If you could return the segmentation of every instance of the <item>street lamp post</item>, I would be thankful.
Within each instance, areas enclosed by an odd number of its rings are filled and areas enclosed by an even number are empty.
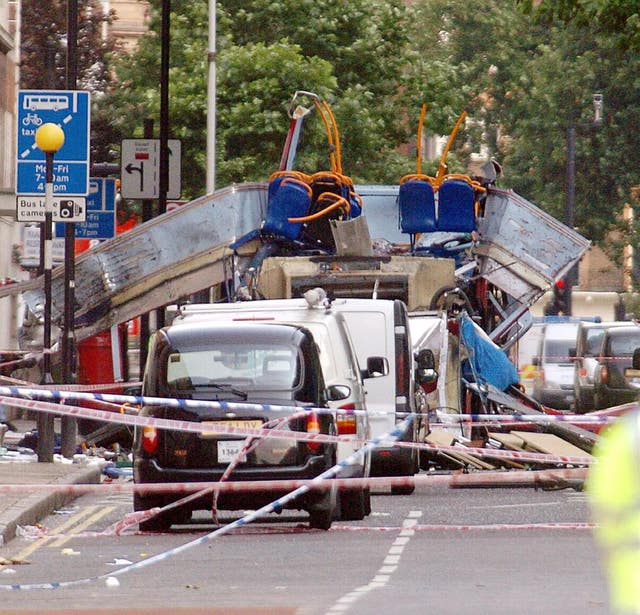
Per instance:
[[[52,298],[53,226],[53,162],[54,154],[63,146],[65,138],[64,132],[56,123],[45,123],[38,128],[35,135],[36,146],[45,153],[46,165],[44,241],[44,293],[45,297],[44,314],[43,371],[43,384],[48,384],[53,382],[51,374],[51,332]],[[54,416],[48,413],[39,413],[38,418],[38,462],[53,462],[54,427]]]
[[[602,122],[603,110],[603,95],[596,92],[593,96],[594,115],[593,122],[588,124],[582,123],[577,124],[572,122],[567,128],[566,133],[566,171],[565,180],[566,184],[565,203],[565,223],[568,227],[573,228],[575,224],[575,198],[576,134],[577,128],[590,128],[599,126]],[[565,283],[568,287],[567,299],[568,297],[567,314],[571,315],[571,296],[572,288],[578,276],[576,266],[569,271],[565,277]]]

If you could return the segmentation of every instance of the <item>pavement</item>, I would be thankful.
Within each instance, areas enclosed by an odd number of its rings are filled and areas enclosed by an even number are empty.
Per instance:
[[[55,489],[55,485],[82,484],[93,484],[101,482],[101,466],[96,463],[63,461],[56,454],[54,462],[38,462],[36,454],[30,454],[30,449],[19,448],[18,444],[24,435],[35,429],[36,420],[12,419],[11,424],[15,427],[15,431],[7,431],[4,435],[0,457],[0,494],[2,485],[9,484],[51,484],[51,491],[36,491],[29,493],[5,493],[0,498],[0,546],[5,544],[15,537],[18,526],[34,525],[56,510],[62,508],[77,496]],[[56,432],[59,433],[59,425],[56,419]]]

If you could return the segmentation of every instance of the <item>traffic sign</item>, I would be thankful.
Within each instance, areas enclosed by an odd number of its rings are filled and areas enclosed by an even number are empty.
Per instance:
[[[112,239],[116,234],[116,206],[115,202],[116,190],[114,178],[90,178],[89,183],[89,193],[87,197],[86,212],[86,220],[75,225],[75,235],[77,239]],[[61,234],[64,230],[61,225],[57,225],[56,234]]]
[[[52,220],[58,222],[77,222],[85,220],[86,208],[85,197],[79,197],[67,195],[63,197],[58,196],[53,198],[52,203]],[[45,197],[37,195],[18,195],[16,198],[16,220],[19,222],[45,222],[46,202]]]
[[[140,199],[154,199],[159,197],[160,159],[160,139],[123,139],[121,153],[121,193],[123,198]],[[179,199],[181,191],[181,144],[180,140],[169,139],[168,143],[169,153],[169,176],[167,198],[172,199]]]
[[[89,164],[90,112],[89,92],[72,90],[19,90],[18,95],[17,122],[17,144],[16,193],[20,195],[36,195],[45,193],[46,174],[45,155],[36,145],[35,134],[38,127],[46,123],[54,123],[61,127],[65,136],[64,144],[54,156],[53,167],[53,192],[58,195],[85,196],[88,191]]]
[[[23,231],[23,248],[19,263],[24,267],[37,267],[40,263],[40,225],[25,225]],[[52,259],[54,265],[59,265],[64,263],[64,248],[65,242],[64,237],[55,237],[52,242]]]

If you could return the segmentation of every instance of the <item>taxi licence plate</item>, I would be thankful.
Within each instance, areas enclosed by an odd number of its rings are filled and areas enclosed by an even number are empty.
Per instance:
[[[228,435],[215,430],[215,426],[219,426],[239,428],[260,429],[263,424],[260,419],[243,420],[237,419],[232,420],[208,421],[202,421],[203,429],[201,433],[201,438],[212,438]]]
[[[240,452],[245,441],[237,440],[232,441],[217,441],[217,457],[218,463],[229,463],[235,460]],[[242,455],[239,460],[241,462],[246,462],[246,455]]]

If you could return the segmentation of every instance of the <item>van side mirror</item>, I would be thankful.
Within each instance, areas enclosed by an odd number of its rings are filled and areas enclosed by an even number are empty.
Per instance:
[[[532,365],[535,366],[539,366],[540,364],[540,360],[539,356],[536,356],[532,357]]]
[[[576,348],[570,348],[569,351],[569,357],[575,359],[577,355],[577,352]]]
[[[373,378],[385,376],[389,374],[389,365],[386,357],[380,356],[372,356],[367,358],[367,365],[366,369],[361,370],[361,375],[363,379]]]
[[[640,348],[636,348],[633,352],[632,361],[632,368],[635,370],[640,370]]]
[[[331,385],[327,387],[326,393],[328,401],[340,401],[348,398],[351,394],[351,390],[349,386],[345,385]]]

